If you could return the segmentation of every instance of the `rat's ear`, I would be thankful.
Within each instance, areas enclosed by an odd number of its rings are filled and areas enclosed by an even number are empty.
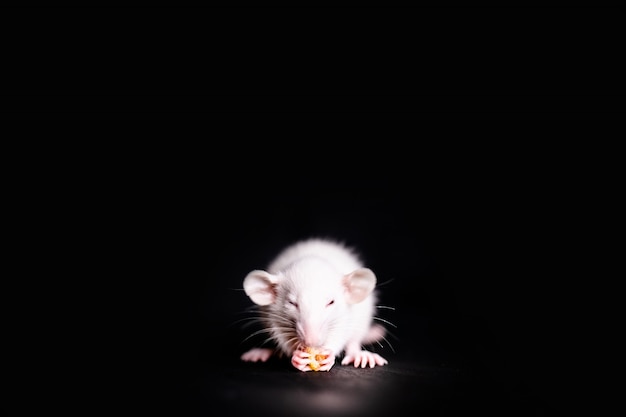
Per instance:
[[[373,290],[376,284],[376,276],[369,268],[360,268],[343,277],[343,282],[346,292],[346,299],[349,304],[355,304],[364,300]]]
[[[277,277],[265,271],[259,270],[254,270],[248,274],[244,280],[243,285],[246,294],[251,298],[253,302],[259,305],[267,305],[273,303],[276,298],[276,289]]]

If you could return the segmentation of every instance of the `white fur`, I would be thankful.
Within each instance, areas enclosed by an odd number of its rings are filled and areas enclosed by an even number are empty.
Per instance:
[[[378,325],[378,337],[373,337],[372,326],[375,302],[376,275],[369,269],[364,267],[356,253],[343,245],[333,241],[315,238],[299,242],[286,248],[271,262],[266,270],[254,270],[244,279],[244,289],[253,301],[260,306],[261,318],[272,340],[277,343],[278,353],[291,356],[303,346],[314,346],[330,350],[336,356],[346,351],[346,363],[354,361],[356,367],[360,362],[381,365],[387,362],[375,354],[361,350],[361,345],[382,338],[384,334]],[[242,360],[266,360],[268,356],[248,352],[242,356]]]
[[[281,252],[268,267],[268,272],[273,273],[278,273],[294,262],[303,258],[312,256],[322,258],[334,266],[340,273],[347,274],[363,266],[361,261],[356,253],[342,244],[328,240],[316,238],[310,239],[298,242],[288,247]]]

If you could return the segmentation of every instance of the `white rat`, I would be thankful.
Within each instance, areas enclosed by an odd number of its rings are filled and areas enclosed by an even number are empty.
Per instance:
[[[300,371],[311,371],[312,356],[305,348],[314,348],[327,357],[319,362],[319,371],[329,371],[335,363],[335,358],[346,352],[340,364],[345,365],[353,363],[355,367],[380,366],[387,364],[387,360],[377,354],[363,349],[362,345],[376,342],[384,338],[385,330],[382,325],[373,324],[375,297],[376,276],[369,268],[365,268],[357,255],[343,244],[323,239],[314,238],[298,242],[284,249],[270,264],[266,270],[254,270],[245,277],[243,284],[245,292],[259,308],[259,317],[270,339],[276,343],[278,349],[254,348],[240,356],[243,361],[267,361],[272,354],[291,356],[291,364]]]

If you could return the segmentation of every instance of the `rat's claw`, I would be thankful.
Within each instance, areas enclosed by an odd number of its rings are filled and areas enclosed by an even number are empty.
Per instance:
[[[310,358],[310,354],[304,351],[300,350],[296,350],[293,354],[291,360],[291,364],[298,370],[306,372],[312,369],[308,366],[311,362]]]
[[[341,363],[343,366],[354,362],[354,367],[359,367],[364,368],[369,365],[370,369],[377,365],[382,366],[388,363],[386,360],[379,355],[368,351],[363,350],[356,353],[357,354],[346,355],[343,359]]]

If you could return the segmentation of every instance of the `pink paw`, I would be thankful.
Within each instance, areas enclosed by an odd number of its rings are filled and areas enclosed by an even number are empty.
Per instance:
[[[241,360],[249,362],[256,362],[258,361],[265,362],[269,359],[273,352],[273,349],[263,348],[253,348],[241,355]]]
[[[297,369],[304,372],[315,370],[316,371],[329,371],[335,363],[335,355],[329,350],[323,350],[319,353],[327,357],[316,362],[309,353],[304,350],[298,349],[293,353],[291,360],[292,365]]]
[[[365,368],[368,364],[371,369],[377,365],[382,366],[388,363],[384,358],[377,354],[365,350],[361,350],[355,354],[347,354],[343,359],[341,363],[343,366],[354,362],[354,367],[358,367]]]

